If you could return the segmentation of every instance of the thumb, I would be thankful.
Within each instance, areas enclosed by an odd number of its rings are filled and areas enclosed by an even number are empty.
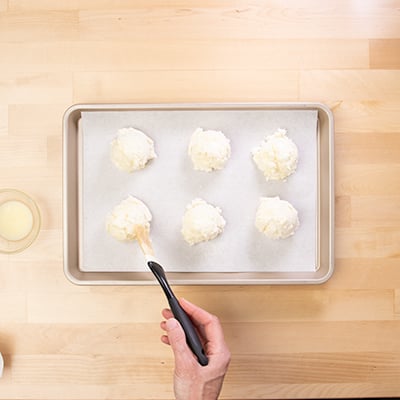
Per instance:
[[[169,342],[172,348],[177,366],[188,363],[186,362],[193,358],[191,351],[188,346],[186,342],[186,337],[184,332],[181,326],[175,318],[171,318],[166,321],[166,325],[165,325],[168,336]]]

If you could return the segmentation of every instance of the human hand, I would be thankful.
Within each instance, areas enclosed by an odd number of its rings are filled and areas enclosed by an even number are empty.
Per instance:
[[[176,400],[213,400],[217,399],[222,387],[223,382],[230,360],[230,353],[224,339],[221,325],[217,317],[184,299],[180,299],[179,302],[192,321],[198,332],[209,361],[208,366],[201,366],[187,344],[185,334],[180,324],[173,316],[172,312],[168,309],[163,309],[162,314],[166,321],[161,321],[161,328],[168,334],[161,337],[162,342],[171,346],[175,357],[174,384],[174,389]]]

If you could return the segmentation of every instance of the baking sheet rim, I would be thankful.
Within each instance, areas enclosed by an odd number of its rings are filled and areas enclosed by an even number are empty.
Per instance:
[[[70,270],[68,230],[69,226],[68,220],[69,215],[67,199],[69,188],[68,172],[69,168],[68,161],[69,156],[68,139],[70,119],[75,112],[92,111],[112,111],[158,109],[165,109],[170,110],[177,109],[181,110],[212,109],[216,110],[231,109],[244,110],[242,109],[286,110],[317,109],[319,122],[319,111],[325,112],[328,120],[328,149],[329,159],[328,163],[329,175],[329,209],[328,230],[329,236],[327,264],[327,272],[321,277],[289,278],[269,278],[225,279],[170,279],[172,284],[193,284],[210,284],[214,285],[223,284],[314,284],[326,282],[333,273],[333,251],[334,247],[333,238],[334,204],[333,169],[333,116],[331,110],[325,105],[321,103],[307,102],[265,103],[255,102],[257,103],[150,103],[130,104],[126,103],[120,104],[76,104],[71,106],[65,111],[63,120],[63,228],[64,272],[67,278],[75,284],[100,285],[147,285],[155,284],[154,280],[125,280],[113,279],[103,280],[99,279],[93,280],[88,279],[82,280],[73,275]],[[91,272],[85,272],[81,275],[117,275],[136,274],[145,275],[149,273]],[[234,272],[216,273],[206,272],[205,275],[227,275],[231,274],[236,276],[253,273]],[[319,245],[321,239],[320,235],[322,220],[317,225],[317,240]],[[317,273],[321,263],[320,245],[317,246],[318,267],[315,272]],[[275,275],[275,272],[255,272],[252,274]],[[318,204],[320,207],[320,190],[318,181]],[[187,271],[182,273],[170,273],[178,275],[188,275]],[[320,141],[320,127],[318,127],[318,141]],[[320,173],[320,166],[318,162],[318,178]],[[289,272],[277,274],[291,275]],[[308,275],[313,273],[308,272],[302,275]],[[318,151],[318,158],[320,151],[320,145]],[[202,273],[194,273],[198,275]]]

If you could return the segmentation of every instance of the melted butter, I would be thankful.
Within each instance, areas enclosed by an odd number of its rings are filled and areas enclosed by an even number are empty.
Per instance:
[[[23,203],[19,201],[11,200],[0,205],[0,236],[7,240],[16,241],[23,239],[31,232],[33,225],[33,215],[29,208]]]

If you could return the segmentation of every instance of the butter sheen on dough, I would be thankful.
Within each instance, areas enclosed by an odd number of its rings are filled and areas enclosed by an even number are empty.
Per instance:
[[[106,229],[109,234],[118,240],[123,241],[136,240],[135,227],[139,225],[143,226],[148,232],[150,229],[150,223],[152,219],[152,214],[146,205],[140,200],[132,196],[129,196],[116,206],[106,218]]]

